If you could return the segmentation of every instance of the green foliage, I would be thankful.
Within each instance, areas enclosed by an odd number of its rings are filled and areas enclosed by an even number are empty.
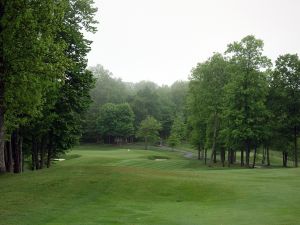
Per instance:
[[[137,137],[139,137],[144,138],[145,142],[145,149],[149,148],[148,147],[148,142],[151,141],[158,141],[159,137],[159,132],[161,129],[161,125],[154,117],[150,116],[147,117],[147,118],[142,121],[137,132]]]
[[[136,125],[140,124],[143,119],[150,115],[154,117],[159,118],[161,117],[160,112],[160,105],[157,92],[156,93],[157,87],[153,88],[151,83],[148,84],[143,84],[143,86],[139,88],[132,102],[131,101],[131,105],[136,117]]]
[[[273,111],[273,115],[276,122],[273,126],[275,133],[274,137],[274,142],[273,146],[280,150],[284,149],[286,151],[293,149],[293,154],[295,161],[296,167],[298,163],[297,158],[297,142],[300,126],[300,61],[298,55],[287,54],[279,57],[276,61],[276,66],[274,71],[272,75],[271,84],[271,92],[270,96],[272,103],[269,108]],[[288,145],[291,148],[287,148]]]
[[[12,24],[7,25],[7,29],[12,33],[7,35],[7,39],[14,42],[15,47],[12,48],[11,54],[15,54],[15,58],[10,60],[5,65],[9,68],[5,87],[6,119],[7,132],[20,135],[20,140],[24,140],[23,146],[25,154],[32,156],[32,169],[40,169],[46,164],[45,159],[47,154],[47,166],[49,166],[52,158],[69,149],[77,143],[81,134],[82,117],[91,102],[89,92],[95,82],[91,72],[86,70],[87,62],[86,57],[90,49],[91,42],[84,38],[83,31],[95,32],[95,22],[93,18],[96,10],[92,5],[92,1],[86,0],[81,1],[65,0],[60,2],[52,1],[23,1],[19,2],[11,1],[5,5],[7,15],[11,17]],[[16,153],[14,159],[22,157],[17,155],[22,153],[22,149],[13,149]],[[18,31],[13,33],[12,28]]]
[[[171,129],[171,133],[169,137],[168,138],[168,145],[172,147],[173,148],[180,144],[182,140],[184,140],[186,136],[186,127],[184,123],[183,122],[181,117],[176,117],[174,121]]]
[[[119,104],[107,103],[102,106],[100,110],[99,116],[97,122],[97,129],[99,133],[103,136],[115,136],[122,137],[126,138],[133,135],[134,131],[134,114],[129,104],[127,103]]]
[[[230,146],[238,145],[242,143],[249,147],[251,145],[258,145],[264,136],[264,124],[269,115],[266,106],[266,98],[268,91],[266,73],[262,71],[270,67],[270,60],[262,55],[263,47],[263,42],[253,36],[247,36],[240,41],[229,45],[226,52],[229,58],[231,64],[230,73],[230,80],[226,87],[224,118],[225,122],[223,132],[226,137],[227,144]]]
[[[213,148],[215,152],[216,150],[217,139],[220,142],[218,135],[221,128],[221,119],[223,110],[224,92],[224,88],[228,81],[228,74],[227,70],[228,64],[221,54],[216,53],[209,59],[205,62],[197,65],[197,67],[193,69],[191,77],[189,96],[189,113],[190,111],[189,123],[191,127],[191,140],[194,146],[198,148]]]
[[[176,133],[172,133],[171,131],[171,134],[168,139],[168,144],[172,149],[181,143],[180,138]]]

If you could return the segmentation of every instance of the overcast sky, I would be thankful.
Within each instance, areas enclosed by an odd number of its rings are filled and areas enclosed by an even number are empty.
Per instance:
[[[98,31],[95,35],[88,35],[89,39],[93,40],[92,49],[88,56],[89,66],[102,65],[116,76],[125,81],[151,80],[159,84],[170,84],[177,80],[187,80],[191,70],[197,63],[205,60],[215,52],[224,52],[228,43],[239,40],[247,35],[252,34],[265,41],[265,54],[274,60],[281,54],[290,53],[300,53],[300,0],[94,0],[98,10],[96,18],[99,22]]]

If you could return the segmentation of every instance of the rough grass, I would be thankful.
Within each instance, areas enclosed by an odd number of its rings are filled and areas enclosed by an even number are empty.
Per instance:
[[[212,169],[205,167],[197,160],[183,158],[181,153],[167,151],[130,149],[117,147],[89,145],[76,148],[68,154],[65,161],[56,163],[53,168],[16,175],[0,175],[1,204],[0,213],[0,225],[71,225],[126,224],[130,225],[151,224],[194,224],[224,224],[289,225],[300,224],[300,169],[228,169],[216,168]],[[152,157],[169,158],[162,161],[151,160]]]

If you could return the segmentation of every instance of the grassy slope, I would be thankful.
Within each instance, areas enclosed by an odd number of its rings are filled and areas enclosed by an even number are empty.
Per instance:
[[[52,225],[131,224],[185,224],[224,224],[254,224],[273,225],[282,224],[287,225],[300,224],[300,169],[209,169],[203,166],[196,160],[187,160],[177,153],[164,151],[150,150],[152,151],[104,148],[100,151],[98,146],[85,146],[74,149],[70,154],[77,154],[82,156],[57,163],[54,167],[35,172],[28,172],[21,175],[1,175],[0,180],[0,204],[0,225]],[[155,156],[168,156],[170,160],[160,161],[149,160]]]

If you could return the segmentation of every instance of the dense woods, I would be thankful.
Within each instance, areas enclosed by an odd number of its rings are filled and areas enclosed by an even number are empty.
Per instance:
[[[251,36],[247,36],[240,41],[229,44],[224,56],[218,54],[214,55],[204,63],[200,63],[193,69],[190,82],[190,89],[188,97],[189,119],[192,135],[192,143],[199,148],[199,151],[211,150],[210,165],[216,161],[216,154],[219,154],[223,165],[225,160],[225,153],[227,152],[228,166],[236,162],[236,156],[239,154],[240,166],[255,167],[258,150],[262,153],[262,164],[270,165],[269,149],[282,151],[283,161],[283,166],[287,166],[287,157],[294,161],[294,167],[298,166],[297,148],[300,112],[299,107],[299,94],[300,62],[297,55],[289,55],[279,56],[273,68],[270,59],[263,55],[263,41]],[[250,163],[250,155],[252,151],[253,157]]]
[[[247,167],[255,167],[259,155],[262,160],[260,164],[270,166],[270,150],[282,152],[282,165],[286,168],[288,160],[294,160],[294,166],[297,166],[297,148],[299,124],[299,96],[300,62],[297,55],[289,55],[279,56],[274,65],[263,53],[264,42],[250,35],[237,42],[229,44],[225,53],[215,53],[206,61],[198,64],[192,69],[189,82],[183,81],[178,81],[171,85],[159,86],[149,81],[144,81],[137,83],[128,83],[114,77],[112,73],[106,70],[101,65],[91,68],[96,79],[96,85],[91,93],[93,102],[85,117],[83,141],[90,142],[117,144],[135,141],[145,141],[145,149],[149,144],[149,139],[153,144],[162,145],[167,145],[174,148],[183,142],[192,144],[198,151],[198,159],[202,159],[211,166],[218,162],[223,166],[237,164]],[[126,105],[127,112],[117,113],[117,108]],[[125,126],[127,131],[123,133]]]
[[[189,81],[178,81],[169,86],[165,85],[161,86],[149,81],[130,83],[114,77],[113,74],[99,65],[88,70],[86,56],[90,49],[91,42],[84,37],[83,32],[96,32],[94,16],[96,11],[91,0],[37,1],[0,1],[0,31],[1,35],[0,58],[0,171],[20,173],[24,170],[24,165],[28,160],[31,169],[35,170],[50,166],[52,160],[79,142],[77,141],[113,144],[124,144],[143,140],[146,150],[149,144],[168,145],[173,149],[182,142],[188,142],[198,150],[198,159],[202,159],[211,166],[219,161],[223,166],[237,164],[247,167],[255,167],[258,153],[262,156],[262,164],[270,165],[270,150],[282,152],[282,166],[287,167],[288,160],[293,160],[294,166],[298,167],[298,146],[300,123],[300,61],[298,55],[288,54],[279,56],[274,65],[263,53],[264,42],[250,35],[239,41],[229,44],[224,54],[216,53],[204,62],[199,63],[192,69]]]
[[[24,161],[30,158],[30,169],[40,169],[51,164],[51,160],[59,154],[74,145],[80,136],[81,118],[90,103],[90,90],[94,83],[94,79],[91,72],[86,69],[87,64],[86,55],[90,49],[90,42],[84,38],[83,31],[90,32],[96,32],[93,16],[96,11],[91,0],[77,1],[73,0],[53,1],[48,0],[36,1],[20,0],[22,1],[1,1],[0,6],[1,60],[0,67],[0,172],[6,171],[18,173],[24,170]]]

